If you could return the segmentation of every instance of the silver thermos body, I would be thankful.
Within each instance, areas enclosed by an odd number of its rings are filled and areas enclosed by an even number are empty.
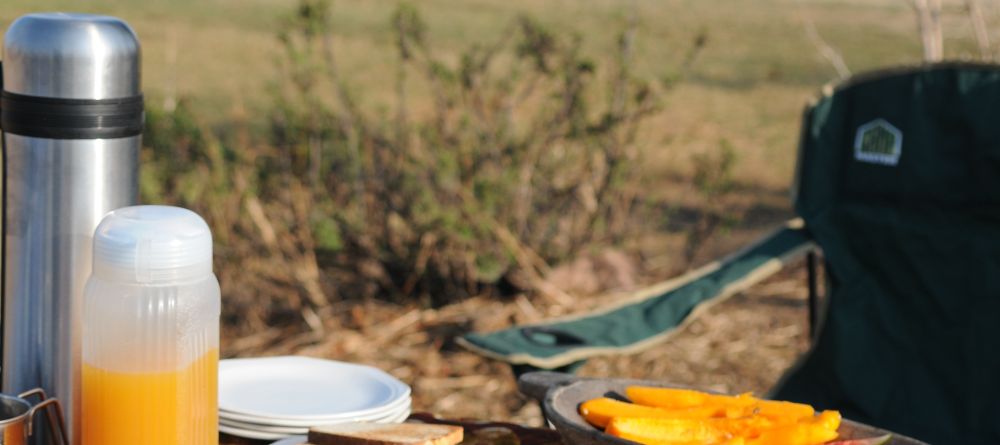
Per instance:
[[[22,16],[10,25],[4,37],[0,109],[3,149],[3,205],[2,362],[0,366],[3,393],[14,394],[39,386],[62,401],[71,443],[80,442],[81,372],[81,314],[83,287],[91,272],[93,232],[101,219],[110,210],[138,203],[138,158],[143,118],[143,101],[140,86],[140,47],[135,33],[124,21],[111,17],[77,14],[47,13]],[[47,443],[48,434],[36,434],[34,443]]]

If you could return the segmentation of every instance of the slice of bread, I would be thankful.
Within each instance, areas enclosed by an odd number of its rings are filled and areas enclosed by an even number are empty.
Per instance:
[[[343,424],[314,427],[309,430],[309,444],[322,445],[455,445],[463,441],[463,428],[455,426],[412,423],[392,424],[358,423]]]

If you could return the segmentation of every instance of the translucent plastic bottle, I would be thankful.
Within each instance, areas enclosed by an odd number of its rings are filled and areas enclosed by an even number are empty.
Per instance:
[[[217,444],[217,392],[220,298],[220,288],[212,270],[212,239],[208,226],[198,215],[186,209],[162,206],[137,206],[114,210],[103,219],[95,232],[93,271],[84,292],[82,399],[82,445],[180,445]]]

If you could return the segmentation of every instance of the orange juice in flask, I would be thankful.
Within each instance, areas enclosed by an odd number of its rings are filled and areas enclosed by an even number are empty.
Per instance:
[[[84,293],[83,358],[81,406],[82,445],[120,445],[131,444],[158,445],[218,445],[217,392],[220,298],[219,285],[212,271],[212,242],[209,228],[197,214],[181,208],[162,206],[135,206],[112,211],[98,226],[94,240],[94,267]]]

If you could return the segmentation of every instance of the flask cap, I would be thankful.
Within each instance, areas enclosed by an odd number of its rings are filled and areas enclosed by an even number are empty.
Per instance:
[[[137,36],[128,24],[117,18],[97,15],[50,12],[24,15],[10,24],[3,41],[3,57],[4,91],[27,96],[66,99],[103,99],[124,98],[140,95],[140,66],[141,50]]]
[[[94,238],[94,275],[106,280],[146,284],[165,284],[194,281],[212,274],[212,239],[209,227],[199,215],[189,210],[177,207],[153,205],[144,205],[121,208],[108,213],[97,227]]]
[[[116,139],[136,136],[142,133],[144,118],[144,102],[140,86],[140,68],[141,50],[138,39],[127,23],[114,17],[56,12],[23,15],[11,24],[3,39],[3,61],[0,79],[3,89],[0,93],[0,125],[5,133],[44,139]]]

